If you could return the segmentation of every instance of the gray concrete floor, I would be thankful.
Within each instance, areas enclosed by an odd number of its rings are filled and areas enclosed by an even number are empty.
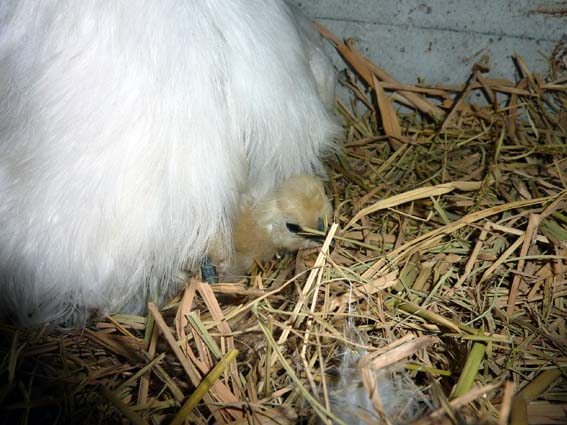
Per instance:
[[[308,16],[317,20],[343,38],[354,38],[363,53],[401,82],[414,83],[420,79],[428,83],[461,84],[466,80],[472,66],[484,56],[489,56],[491,67],[490,76],[497,77],[514,78],[517,73],[510,56],[519,53],[533,72],[545,73],[547,69],[546,59],[562,36],[567,38],[567,1],[510,0],[293,0]],[[540,8],[561,13],[549,14],[537,13]]]

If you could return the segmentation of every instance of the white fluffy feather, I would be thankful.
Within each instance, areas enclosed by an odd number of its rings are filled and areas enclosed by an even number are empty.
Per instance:
[[[14,0],[0,3],[0,291],[0,311],[27,325],[48,322],[79,324],[94,311],[101,313],[142,310],[147,296],[163,296],[175,287],[173,277],[180,268],[198,264],[213,239],[220,234],[230,243],[231,223],[242,192],[262,196],[287,177],[319,170],[321,153],[328,147],[336,128],[327,106],[333,99],[333,76],[327,60],[306,28],[304,17],[294,18],[286,4],[275,0],[160,0],[139,2],[79,0]]]

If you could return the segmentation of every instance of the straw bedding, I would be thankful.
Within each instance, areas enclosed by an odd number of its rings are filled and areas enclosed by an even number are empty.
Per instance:
[[[519,56],[514,58],[518,73],[517,81],[492,79],[485,63],[477,64],[462,87],[432,87],[402,84],[358,53],[352,41],[343,42],[320,26],[320,31],[346,60],[341,83],[350,93],[348,101],[338,99],[337,110],[344,122],[345,136],[340,151],[328,159],[329,175],[327,190],[334,205],[334,221],[323,247],[256,266],[251,278],[232,284],[205,285],[197,279],[189,280],[183,293],[160,310],[151,304],[147,317],[115,315],[81,331],[27,330],[1,325],[0,390],[0,423],[97,423],[174,424],[237,423],[241,424],[342,423],[349,402],[351,423],[508,423],[564,424],[567,416],[567,213],[567,46],[561,43],[550,55],[548,75],[533,75]],[[354,394],[364,394],[366,410],[354,408]],[[373,390],[389,382],[386,392]]]

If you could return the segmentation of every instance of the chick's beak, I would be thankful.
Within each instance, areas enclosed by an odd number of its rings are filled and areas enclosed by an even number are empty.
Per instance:
[[[325,218],[319,217],[316,221],[316,229],[312,229],[304,228],[304,232],[300,235],[304,238],[319,244],[321,244],[325,241],[326,237],[327,229],[327,224]],[[331,247],[333,247],[335,241],[331,241]]]

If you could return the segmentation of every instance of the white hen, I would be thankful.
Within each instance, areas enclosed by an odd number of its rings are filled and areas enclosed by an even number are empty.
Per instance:
[[[22,0],[0,3],[0,279],[0,311],[25,325],[50,322],[80,325],[90,314],[142,310],[148,296],[163,297],[176,288],[173,276],[183,266],[195,267],[219,234],[229,252],[232,248],[230,229],[243,191],[261,198],[283,180],[298,174],[315,174],[320,168],[320,156],[328,148],[337,129],[325,101],[333,100],[332,70],[302,17],[294,16],[282,0],[163,0],[131,2],[122,1],[62,0],[48,1]]]

